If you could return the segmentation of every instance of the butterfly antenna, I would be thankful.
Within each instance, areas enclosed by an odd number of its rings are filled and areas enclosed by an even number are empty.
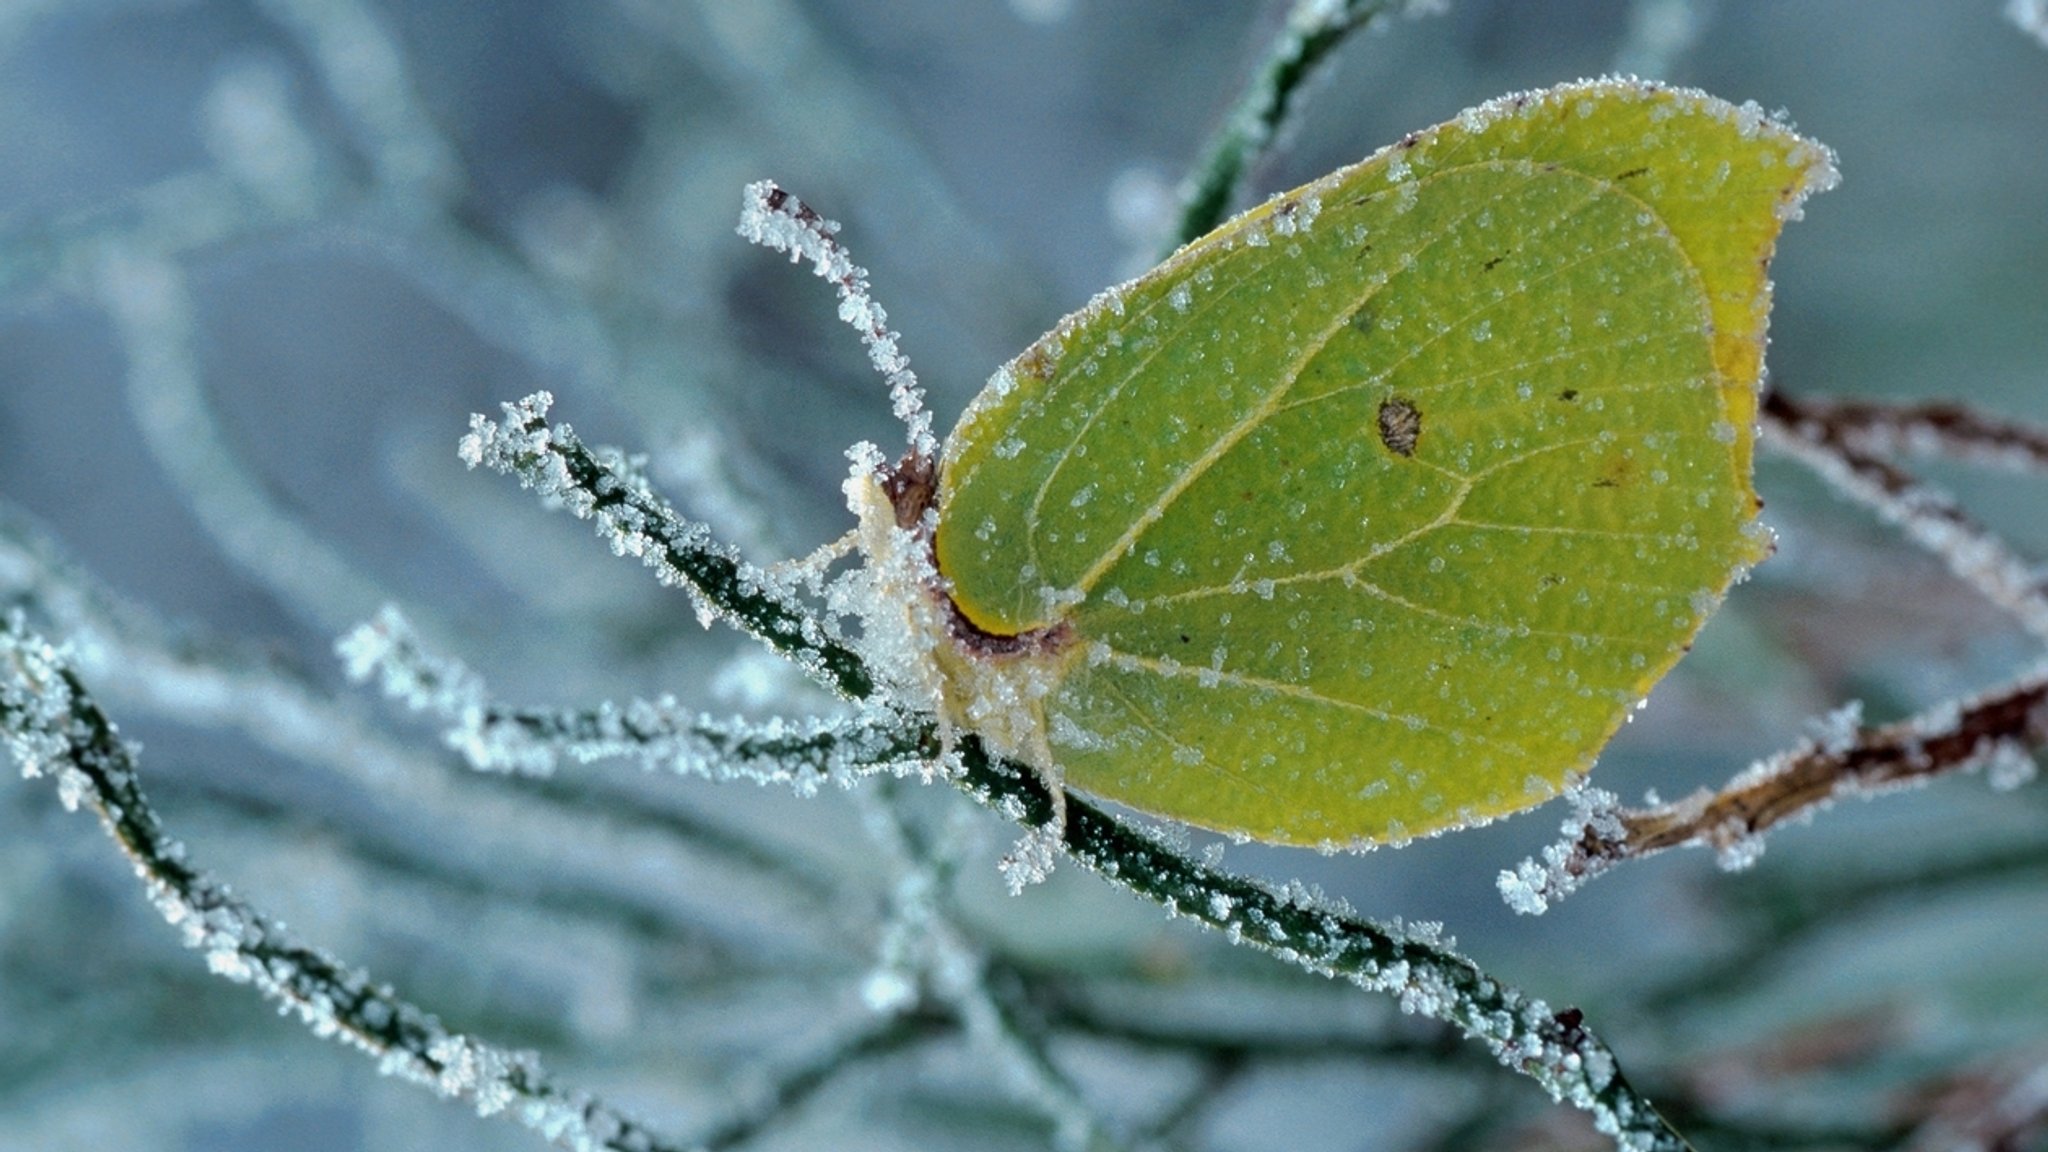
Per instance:
[[[833,284],[840,298],[839,316],[858,332],[873,366],[887,381],[893,413],[907,426],[908,447],[902,459],[883,475],[884,485],[896,506],[899,523],[909,527],[929,505],[936,478],[937,444],[921,388],[897,342],[897,333],[888,329],[885,309],[871,298],[866,269],[855,264],[836,236],[840,225],[824,217],[770,180],[751,183],[745,189],[738,233],[751,242],[788,254],[792,264],[810,260],[815,274]]]

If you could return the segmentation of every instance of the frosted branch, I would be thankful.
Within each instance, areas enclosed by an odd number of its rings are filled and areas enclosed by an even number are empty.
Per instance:
[[[1542,863],[1530,859],[1500,878],[1503,895],[1518,912],[1539,913],[1589,880],[1622,863],[1693,843],[1714,848],[1725,868],[1745,867],[1761,853],[1766,832],[1786,822],[1808,820],[1840,799],[1868,798],[1963,771],[1985,769],[1994,787],[2014,788],[2034,778],[2033,752],[2048,745],[2048,672],[2043,670],[1966,705],[1946,704],[1904,721],[1873,728],[1859,728],[1854,706],[1824,721],[1819,734],[1796,748],[1749,767],[1716,792],[1701,791],[1681,801],[1625,810],[1606,803],[1578,812],[1564,824],[1565,840],[1546,849]]]
[[[504,408],[504,418],[495,424],[476,414],[459,448],[464,462],[513,476],[552,504],[591,521],[616,555],[638,557],[666,585],[686,588],[703,625],[721,618],[766,644],[827,687],[850,699],[864,699],[874,691],[874,681],[862,660],[801,603],[794,587],[741,560],[731,548],[713,539],[705,525],[682,518],[654,492],[632,462],[614,453],[596,453],[582,445],[569,425],[547,422],[553,396],[543,391]]]
[[[2048,427],[2000,418],[1955,402],[1896,403],[1824,398],[1796,398],[1774,393],[1768,405],[1774,419],[1801,431],[1809,429],[1854,452],[1870,456],[1907,456],[1949,459],[1975,466],[2018,472],[2048,472]]]
[[[837,237],[838,223],[826,219],[769,180],[749,184],[744,191],[739,234],[751,242],[788,254],[792,263],[811,260],[815,274],[833,284],[840,298],[839,317],[857,330],[873,366],[887,381],[893,414],[907,427],[910,457],[930,468],[937,459],[938,447],[920,387],[897,343],[898,334],[888,329],[885,310],[871,298],[866,269],[854,264]]]
[[[895,725],[884,727],[871,721],[827,719],[787,722],[777,719],[755,724],[736,719],[718,719],[681,706],[672,696],[617,705],[607,701],[590,710],[518,710],[492,700],[483,680],[459,661],[427,652],[399,610],[386,606],[374,620],[355,629],[336,644],[350,678],[359,683],[375,677],[386,696],[446,723],[445,742],[477,770],[537,776],[550,775],[561,762],[589,763],[610,759],[630,759],[647,768],[717,779],[788,785],[807,796],[828,780],[846,786],[869,774],[920,769],[929,755]]]
[[[1181,216],[1173,236],[1176,247],[1208,232],[1224,219],[1243,173],[1271,144],[1288,117],[1300,89],[1321,62],[1352,34],[1388,16],[1400,14],[1420,15],[1436,12],[1443,6],[1431,0],[1295,0],[1281,29],[1245,89],[1206,148],[1183,189]]]
[[[1974,522],[1950,497],[1897,467],[1856,448],[1839,425],[1805,415],[1796,405],[1775,393],[1765,397],[1761,427],[1767,442],[1814,471],[1843,495],[1865,505],[1946,564],[1950,571],[2016,620],[2036,637],[2048,641],[2048,597],[2036,572],[1997,537]]]
[[[1205,866],[1070,793],[1064,841],[1069,855],[1084,867],[1178,915],[1225,933],[1232,943],[1263,951],[1318,975],[1346,980],[1366,990],[1392,996],[1403,1011],[1446,1022],[1511,1070],[1527,1075],[1558,1100],[1589,1112],[1596,1126],[1623,1147],[1646,1152],[1678,1152],[1688,1145],[1626,1080],[1612,1051],[1586,1027],[1577,1009],[1558,1011],[1495,979],[1438,939],[1433,925],[1384,927],[1326,902],[1296,885],[1279,892],[1262,883]],[[1050,820],[1053,802],[1037,773],[1024,765],[991,757],[978,739],[962,740],[963,784],[978,800],[1030,828]]]
[[[283,924],[233,895],[228,886],[189,863],[184,845],[167,834],[142,791],[131,750],[84,688],[62,653],[25,629],[17,616],[0,631],[0,729],[25,777],[53,779],[66,808],[88,805],[133,864],[157,910],[179,931],[186,946],[205,953],[210,971],[238,983],[248,983],[322,1037],[334,1038],[378,1059],[381,1071],[472,1103],[483,1116],[502,1113],[566,1148],[651,1152],[679,1147],[589,1095],[556,1085],[531,1054],[502,1050],[443,1027],[437,1019],[328,954],[300,942]]]
[[[233,730],[286,758],[324,766],[389,804],[440,820],[472,822],[529,843],[565,846],[595,836],[611,850],[670,876],[689,877],[712,861],[754,881],[752,901],[796,907],[791,925],[817,924],[834,888],[831,874],[805,866],[793,854],[765,852],[760,846],[662,803],[622,790],[595,790],[577,781],[526,779],[518,788],[478,787],[429,750],[392,739],[349,702],[275,659],[203,632],[171,629],[149,612],[120,598],[63,557],[56,545],[0,501],[0,604],[21,606],[40,625],[69,638],[75,664],[105,698],[191,725]],[[603,896],[542,864],[548,875],[524,878],[525,891],[559,885],[564,902],[596,906]]]

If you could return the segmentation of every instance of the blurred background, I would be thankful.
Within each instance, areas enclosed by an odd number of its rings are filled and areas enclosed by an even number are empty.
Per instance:
[[[686,602],[499,477],[465,472],[453,449],[471,414],[546,387],[586,439],[638,451],[677,505],[762,562],[806,553],[850,527],[838,489],[854,441],[901,442],[880,385],[824,284],[733,234],[743,183],[770,176],[842,225],[946,426],[996,367],[1092,294],[1155,260],[1181,178],[1281,24],[1282,4],[1184,0],[9,0],[0,7],[0,597],[77,642],[87,679],[132,739],[171,830],[246,897],[466,1031],[540,1053],[559,1074],[686,1138],[747,1115],[746,1148],[1034,1148],[1054,1143],[1053,1126],[994,1058],[939,1019],[863,1049],[896,879],[864,825],[861,795],[813,797],[595,765],[541,786],[465,774],[431,730],[341,679],[333,639],[389,601],[513,702],[570,705],[665,692],[715,713],[811,715],[831,706],[740,637],[699,628]],[[1622,868],[1538,921],[1509,914],[1492,879],[1554,836],[1561,809],[1366,857],[1228,847],[1227,866],[1317,884],[1372,916],[1440,920],[1480,965],[1556,1005],[1579,1005],[1642,1085],[1717,1147],[1871,1148],[2048,1063],[2048,803],[1968,778],[1829,812],[1732,876],[1696,850]],[[2048,421],[2048,48],[1988,0],[1451,0],[1440,16],[1390,19],[1341,48],[1246,196],[1286,189],[1497,94],[1619,69],[1778,109],[1839,152],[1843,186],[1814,200],[1780,245],[1770,371],[1788,393],[1955,400]],[[1084,1097],[1141,1147],[1334,1149],[1600,1146],[1535,1088],[1368,997],[1236,950],[1072,868],[1012,899],[993,867],[1016,831],[944,789],[907,790],[916,818],[964,839],[954,915]],[[154,914],[106,837],[39,785],[0,783],[0,1148],[338,1152],[539,1147],[540,1139],[394,1081],[207,973]],[[1794,466],[1766,461],[1760,483],[1781,546],[1605,756],[1595,781],[1631,800],[1718,783],[1850,698],[1884,721],[1996,685],[2040,658],[2018,629]],[[2028,556],[2048,555],[2040,482],[1943,467],[1930,474]],[[770,1099],[806,1063],[828,1070],[782,1107]]]

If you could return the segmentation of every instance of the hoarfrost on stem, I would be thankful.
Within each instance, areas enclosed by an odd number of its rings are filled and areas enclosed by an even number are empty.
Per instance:
[[[590,709],[514,709],[492,700],[482,679],[459,661],[427,652],[400,611],[387,605],[374,621],[361,625],[336,644],[351,679],[360,682],[376,677],[386,696],[445,723],[444,740],[476,770],[538,776],[550,775],[562,762],[589,763],[609,759],[632,759],[646,768],[715,779],[786,785],[807,796],[828,780],[846,788],[867,775],[926,771],[927,763],[894,716],[874,713],[793,721],[776,717],[756,724],[737,718],[719,719],[683,706],[672,697],[616,703],[605,701]]]
[[[445,1029],[439,1021],[358,970],[300,941],[284,924],[236,896],[226,884],[191,865],[184,845],[167,834],[139,785],[133,752],[82,686],[62,652],[29,630],[16,613],[0,631],[0,728],[26,776],[55,776],[69,806],[88,805],[135,867],[152,903],[188,947],[204,954],[210,972],[253,987],[319,1036],[337,1039],[377,1058],[382,1072],[428,1086],[441,1095],[469,1099],[484,1116],[501,1112],[568,1148],[643,1152],[681,1148],[584,1093],[558,1087],[529,1054],[506,1051]]]

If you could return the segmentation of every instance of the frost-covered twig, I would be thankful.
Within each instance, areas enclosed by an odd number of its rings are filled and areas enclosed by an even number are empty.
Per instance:
[[[1172,243],[1182,245],[1213,229],[1224,218],[1244,171],[1266,150],[1287,119],[1297,93],[1319,63],[1353,33],[1386,16],[1405,13],[1420,14],[1440,10],[1441,4],[1426,0],[1294,0],[1283,25],[1245,89],[1206,148],[1181,193],[1182,209]]]
[[[1767,443],[1812,469],[1840,493],[1867,506],[1946,564],[1950,571],[2011,616],[2036,637],[2048,641],[2048,597],[2034,568],[2012,552],[1999,538],[1974,522],[1950,497],[1899,468],[1856,448],[1838,425],[1806,417],[1792,403],[1775,393],[1765,397],[1761,427]]]
[[[495,425],[480,414],[472,417],[470,433],[461,440],[461,456],[472,467],[483,465],[510,476],[581,519],[591,519],[616,555],[638,557],[665,584],[688,589],[703,624],[722,618],[789,659],[822,684],[849,699],[866,699],[873,691],[873,678],[861,658],[798,601],[794,587],[741,560],[730,548],[714,540],[703,524],[683,519],[655,493],[630,462],[611,453],[602,458],[582,444],[567,424],[550,424],[546,416],[553,396],[543,391],[504,408],[505,417]]]
[[[352,681],[377,679],[384,694],[445,723],[444,741],[477,770],[546,777],[565,759],[579,764],[619,758],[682,774],[792,786],[806,796],[829,780],[845,785],[877,772],[906,771],[930,763],[930,754],[898,724],[881,724],[870,718],[750,722],[711,717],[667,697],[617,704],[607,701],[591,709],[514,709],[492,699],[482,679],[459,661],[427,652],[399,610],[387,605],[373,621],[358,626],[336,645]]]
[[[1790,396],[1774,392],[1767,407],[1773,418],[1796,428],[1824,430],[1828,439],[1857,453],[1872,456],[1911,456],[1950,459],[1977,466],[2024,472],[2048,472],[2048,427],[1991,415],[1966,404],[1951,402],[1906,403]]]
[[[938,448],[920,386],[897,344],[897,333],[888,330],[885,310],[871,298],[866,270],[855,264],[837,237],[838,223],[826,219],[769,180],[749,184],[744,191],[739,234],[751,242],[788,254],[792,263],[811,260],[815,274],[833,284],[840,298],[839,317],[855,329],[868,351],[870,362],[888,384],[893,413],[907,427],[909,455],[923,473],[935,468]]]
[[[2048,743],[2048,672],[2039,672],[1964,706],[1947,704],[1907,720],[1866,730],[1856,727],[1856,708],[1844,710],[1818,739],[1747,769],[1716,792],[1702,791],[1680,801],[1638,809],[1617,808],[1610,794],[1599,793],[1564,823],[1565,839],[1545,850],[1543,861],[1528,860],[1499,879],[1503,895],[1519,912],[1539,913],[1580,886],[1622,862],[1693,843],[1714,847],[1726,867],[1745,867],[1762,851],[1764,834],[1786,821],[1807,818],[1842,798],[1865,798],[1961,771],[1984,767],[1996,787],[2013,788],[2034,776],[2033,752]]]
[[[219,976],[251,985],[320,1035],[347,1043],[378,1059],[381,1070],[474,1104],[482,1115],[502,1113],[568,1148],[650,1152],[681,1147],[585,1093],[556,1085],[532,1055],[500,1049],[446,1029],[438,1020],[357,970],[298,940],[284,925],[232,894],[227,886],[189,863],[183,844],[169,837],[141,790],[131,750],[98,707],[59,651],[25,629],[17,616],[0,629],[0,729],[25,776],[52,778],[66,807],[90,806],[142,878],[153,904]]]
[[[1385,928],[1296,887],[1283,891],[1202,864],[1073,795],[1068,796],[1064,842],[1069,855],[1081,865],[1169,910],[1225,933],[1232,942],[1264,951],[1316,974],[1347,980],[1365,989],[1393,996],[1403,1010],[1449,1023],[1507,1067],[1533,1079],[1555,1098],[1589,1112],[1598,1128],[1628,1149],[1667,1152],[1689,1147],[1628,1082],[1611,1051],[1584,1024],[1576,1009],[1559,1012],[1499,981],[1435,938],[1433,926]],[[963,785],[985,803],[1030,828],[1049,820],[1053,801],[1038,774],[1025,765],[991,757],[977,738],[962,741]]]
[[[730,882],[740,876],[753,893],[747,904],[795,908],[782,922],[793,927],[819,924],[833,907],[831,876],[790,852],[768,852],[752,841],[668,804],[570,779],[524,778],[511,787],[475,782],[426,749],[396,740],[332,690],[275,658],[202,631],[174,628],[113,593],[75,565],[27,519],[0,502],[0,607],[18,607],[47,631],[67,636],[76,665],[104,699],[196,727],[231,730],[288,759],[326,767],[390,810],[495,829],[509,840],[564,847],[591,843],[668,875],[686,877],[709,865]],[[522,882],[527,890],[554,889],[564,900],[602,906],[606,895],[568,869],[558,851]],[[728,905],[705,899],[706,913]]]

